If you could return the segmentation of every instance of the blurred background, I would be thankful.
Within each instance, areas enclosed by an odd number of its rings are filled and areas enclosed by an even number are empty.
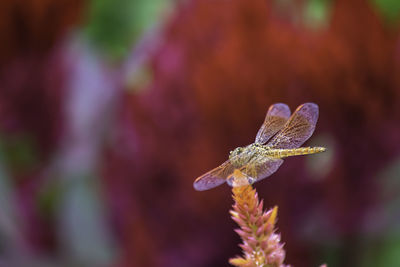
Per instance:
[[[252,143],[270,104],[284,101],[294,110],[299,104],[312,101],[320,106],[320,116],[314,136],[305,144],[328,147],[327,153],[303,157],[288,158],[274,176],[255,185],[266,207],[279,206],[278,225],[287,252],[286,263],[299,267],[326,263],[330,266],[400,266],[400,1],[393,0],[95,0],[6,0],[0,2],[0,266],[228,266],[228,259],[240,253],[238,235],[232,230],[236,227],[228,212],[233,202],[230,189],[226,184],[210,191],[198,192],[191,187],[195,178],[226,160],[230,149]]]

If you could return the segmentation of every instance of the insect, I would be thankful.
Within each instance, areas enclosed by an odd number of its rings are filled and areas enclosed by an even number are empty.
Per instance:
[[[277,103],[270,106],[267,113],[264,121],[255,138],[255,142],[244,147],[239,147],[230,152],[229,159],[218,167],[197,178],[193,185],[196,190],[201,191],[213,188],[227,182],[230,186],[235,187],[252,184],[265,178],[276,172],[285,157],[318,153],[325,151],[325,147],[299,147],[313,134],[319,114],[318,105],[311,103],[306,103],[299,106],[292,115],[288,106],[282,103]]]

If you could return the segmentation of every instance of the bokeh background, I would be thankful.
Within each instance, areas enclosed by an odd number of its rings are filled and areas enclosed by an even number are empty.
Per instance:
[[[231,191],[226,185],[204,192],[195,192],[191,184],[196,177],[223,162],[233,148],[252,142],[270,104],[277,102],[288,103],[293,110],[301,103],[312,101],[320,105],[320,116],[314,136],[305,144],[327,146],[327,153],[305,157],[288,158],[276,174],[255,186],[266,207],[279,206],[278,225],[287,252],[286,263],[301,267],[326,263],[330,266],[400,267],[400,0],[124,0],[7,0],[0,2],[0,266],[228,266],[228,259],[240,253],[239,238],[233,230],[236,226],[227,213],[232,204]]]

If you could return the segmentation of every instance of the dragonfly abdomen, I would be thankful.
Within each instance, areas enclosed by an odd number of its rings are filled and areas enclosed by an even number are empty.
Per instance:
[[[327,149],[323,147],[299,147],[301,148],[287,149],[270,149],[268,152],[269,155],[275,158],[282,158],[291,156],[304,155],[318,153],[324,152]]]

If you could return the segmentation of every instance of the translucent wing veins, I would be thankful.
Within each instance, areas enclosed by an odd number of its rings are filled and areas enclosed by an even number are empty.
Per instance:
[[[229,160],[228,160],[224,162],[224,163],[201,176],[196,179],[193,184],[194,188],[198,191],[202,191],[210,189],[218,186],[222,184],[226,181],[226,179],[234,170],[235,169]]]
[[[285,124],[282,130],[275,135],[267,144],[269,146],[273,148],[285,149],[296,148],[300,147],[304,142],[310,138],[313,133],[318,119],[318,115],[319,111],[317,105],[313,103],[305,103],[297,108],[296,110]]]
[[[281,103],[277,103],[270,106],[264,121],[256,136],[255,143],[265,144],[270,138],[280,130],[281,130],[290,116],[290,111],[289,107],[285,104]]]
[[[254,178],[257,182],[271,175],[275,172],[276,172],[283,162],[283,159],[266,157],[263,157],[263,158],[256,161],[250,163],[242,169],[240,170],[243,172],[247,175]]]

